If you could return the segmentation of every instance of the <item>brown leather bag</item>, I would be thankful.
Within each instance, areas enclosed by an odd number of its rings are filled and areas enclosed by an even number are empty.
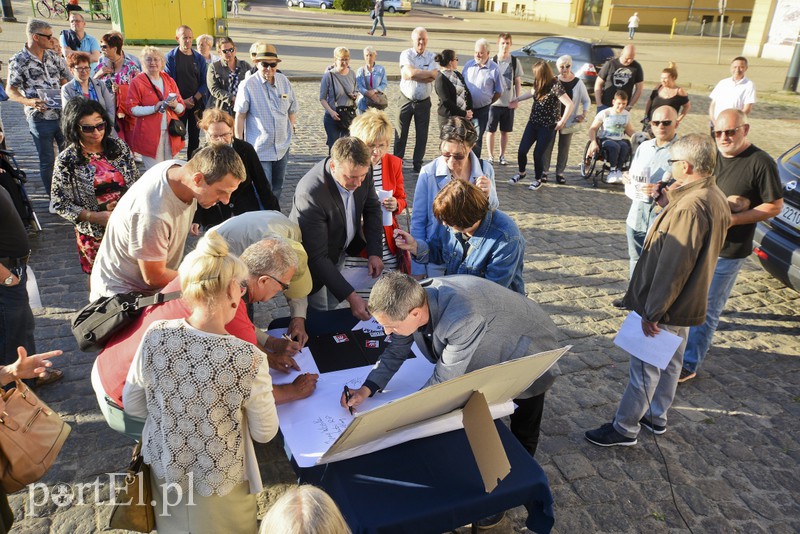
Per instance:
[[[22,382],[17,379],[15,388],[3,393],[0,399],[0,482],[7,493],[13,493],[38,480],[45,474],[54,462],[71,430],[69,426]]]
[[[115,499],[116,505],[112,511],[107,529],[123,529],[137,532],[148,533],[155,529],[155,511],[153,505],[149,466],[145,464],[141,452],[141,442],[138,442],[133,449],[131,462],[126,471],[124,486],[115,488],[116,494]]]

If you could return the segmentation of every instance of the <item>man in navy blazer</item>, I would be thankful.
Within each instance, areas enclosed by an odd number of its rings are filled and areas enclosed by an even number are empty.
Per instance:
[[[310,310],[323,311],[335,308],[341,300],[347,300],[354,316],[360,319],[368,319],[370,315],[365,302],[341,273],[346,255],[357,256],[366,248],[369,275],[375,279],[383,271],[382,252],[382,239],[383,233],[381,209],[370,170],[371,155],[367,146],[360,140],[353,137],[343,137],[334,143],[329,157],[315,165],[298,183],[295,192],[290,218],[300,226],[313,283],[312,292],[308,300]]]

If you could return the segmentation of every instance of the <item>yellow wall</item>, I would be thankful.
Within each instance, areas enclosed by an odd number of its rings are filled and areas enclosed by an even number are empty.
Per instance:
[[[195,36],[205,33],[216,36],[215,19],[224,17],[224,0],[113,0],[117,7],[117,14],[114,18],[114,28],[124,33],[126,42],[134,42],[138,44],[175,44],[175,30],[182,25],[186,25],[191,27]]]
[[[762,48],[767,40],[776,4],[775,0],[756,0],[754,5],[752,19],[743,50],[743,55],[750,56],[761,56]]]

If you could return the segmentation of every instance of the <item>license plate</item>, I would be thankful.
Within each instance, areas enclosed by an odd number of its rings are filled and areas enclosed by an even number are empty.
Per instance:
[[[798,231],[800,231],[800,209],[795,207],[785,204],[780,214],[777,215],[777,218],[786,224]]]

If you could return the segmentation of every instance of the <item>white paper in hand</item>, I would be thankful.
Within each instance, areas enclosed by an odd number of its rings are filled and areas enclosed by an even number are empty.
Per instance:
[[[383,205],[384,200],[391,198],[393,194],[393,190],[384,190],[381,188],[376,188],[376,192],[378,197],[381,204],[382,214],[382,220],[383,226],[392,226],[393,222],[392,216],[392,212],[386,209]]]
[[[626,318],[614,340],[615,344],[627,352],[647,363],[664,370],[682,341],[681,337],[662,329],[655,337],[646,337],[642,329],[640,315],[632,311]]]

